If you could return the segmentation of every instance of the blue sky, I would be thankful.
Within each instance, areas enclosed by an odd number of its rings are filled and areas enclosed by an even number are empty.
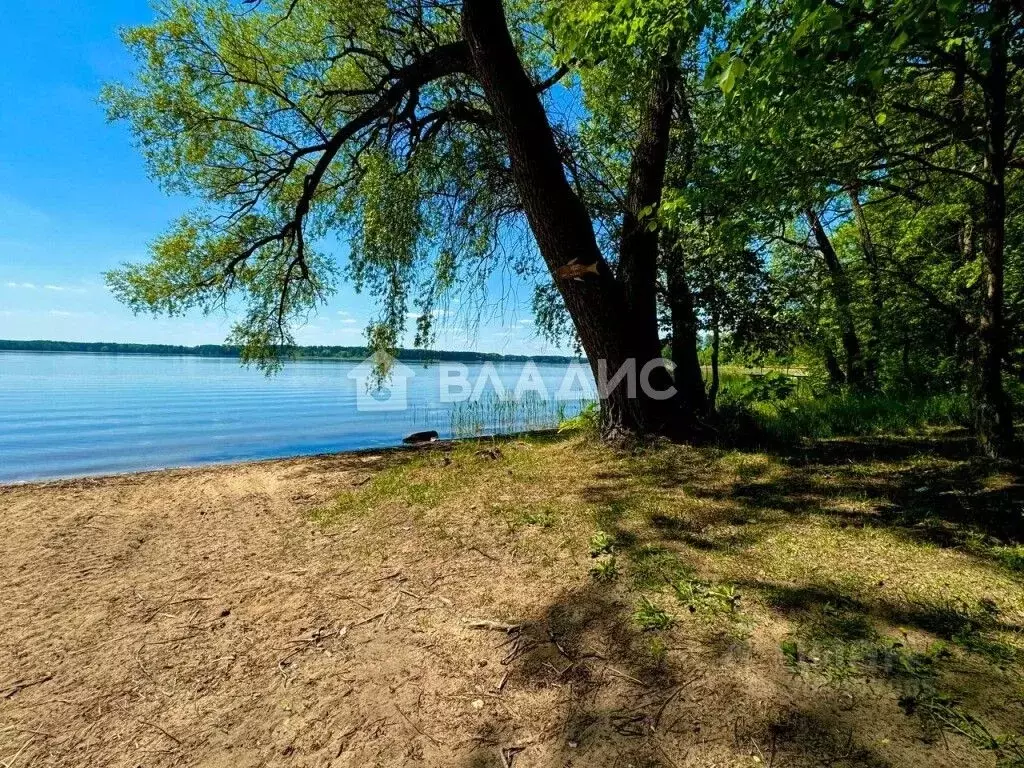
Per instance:
[[[107,123],[97,96],[102,83],[129,78],[133,64],[116,35],[119,28],[149,21],[153,15],[146,0],[96,0],[87,3],[64,0],[5,0],[0,36],[0,90],[6,97],[0,112],[0,338],[198,344],[223,342],[231,323],[230,317],[155,318],[135,315],[112,299],[103,283],[102,273],[124,262],[144,259],[148,245],[174,218],[190,207],[188,199],[167,196],[149,177],[124,125]],[[535,336],[531,320],[529,288],[509,277],[496,276],[490,294],[507,297],[503,308],[485,313],[478,328],[470,331],[463,320],[450,320],[434,347],[514,353],[549,353],[557,351]],[[373,309],[372,300],[343,285],[337,296],[296,335],[301,344],[358,344]]]

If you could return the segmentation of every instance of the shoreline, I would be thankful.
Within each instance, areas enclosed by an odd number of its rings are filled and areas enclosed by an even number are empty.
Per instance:
[[[285,466],[306,461],[343,460],[353,458],[362,459],[423,451],[452,450],[456,445],[468,442],[505,441],[526,437],[554,436],[558,434],[558,429],[542,429],[503,434],[490,434],[461,438],[446,438],[418,444],[401,444],[336,451],[263,458],[234,460],[116,472],[0,482],[0,494],[13,490],[89,487],[120,481],[153,479],[191,474],[207,471],[223,471],[248,467],[260,468],[275,464]]]

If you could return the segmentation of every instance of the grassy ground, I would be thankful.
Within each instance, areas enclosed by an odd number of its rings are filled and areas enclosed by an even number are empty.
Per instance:
[[[397,464],[316,514],[324,526],[371,519],[383,510],[403,511],[424,536],[451,538],[469,511],[504,530],[489,546],[540,564],[589,561],[589,579],[580,578],[540,616],[526,617],[556,629],[566,650],[557,664],[533,664],[536,681],[566,680],[572,690],[565,727],[569,738],[600,752],[614,735],[640,740],[651,764],[683,764],[688,749],[709,739],[729,742],[722,765],[746,751],[754,764],[1024,765],[1024,548],[1019,546],[1024,490],[1018,470],[974,459],[970,441],[948,435],[928,438],[838,440],[822,442],[788,455],[665,446],[621,455],[582,439],[530,440],[499,446],[496,460],[464,446],[445,458],[431,454]],[[589,704],[592,660],[611,656],[646,691],[633,702]],[[666,699],[696,683],[731,695],[692,702],[697,708],[666,722]],[[598,654],[587,640],[595,622],[599,627]]]
[[[820,441],[771,452],[664,446],[622,453],[570,434],[386,455],[302,460],[0,489],[2,610],[8,619],[0,633],[0,708],[0,761],[22,765],[555,766],[1024,766],[1024,476],[1020,467],[977,459],[970,440],[955,433]]]

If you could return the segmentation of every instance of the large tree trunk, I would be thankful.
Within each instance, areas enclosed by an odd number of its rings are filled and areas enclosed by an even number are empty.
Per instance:
[[[829,384],[834,388],[842,387],[846,382],[846,377],[830,344],[826,342],[823,351],[825,365],[829,378]]]
[[[658,71],[646,108],[641,117],[635,150],[632,157],[620,240],[618,277],[622,284],[630,320],[639,339],[655,344],[656,348],[648,351],[655,357],[660,350],[657,313],[657,279],[659,235],[658,229],[649,227],[650,218],[660,203],[669,148],[669,139],[676,86],[679,76],[678,65],[670,58],[666,58]]]
[[[840,336],[846,360],[845,379],[854,390],[863,390],[866,386],[862,348],[856,330],[852,308],[851,288],[848,276],[817,214],[812,207],[807,207],[805,214],[815,239],[818,250],[822,255],[829,273],[832,293],[840,323]]]
[[[599,251],[589,214],[567,180],[551,128],[537,93],[521,63],[508,30],[501,0],[464,0],[462,11],[462,27],[475,72],[508,149],[512,174],[529,223],[541,253],[561,293],[598,383],[609,379],[624,366],[632,366],[638,374],[650,360],[660,357],[655,323],[653,343],[648,330],[643,338],[638,337],[635,324],[629,321],[629,306],[625,292]],[[631,391],[624,382],[602,394],[602,429],[607,438],[639,433],[673,434],[679,429],[674,399],[651,398],[639,386]],[[578,280],[559,271],[571,264],[595,267],[596,274],[584,273]],[[672,385],[665,370],[650,377],[655,389]]]
[[[675,384],[683,401],[696,413],[703,415],[710,413],[698,351],[698,326],[692,293],[685,275],[685,265],[677,247],[677,253],[667,261],[666,274],[672,330],[671,356],[675,367]]]
[[[693,294],[686,276],[686,263],[684,245],[677,240],[669,247],[664,247],[667,302],[671,318],[672,341],[671,357],[675,366],[674,377],[685,414],[697,414],[698,420],[711,416],[699,353],[699,327]],[[680,83],[676,89],[678,138],[673,152],[678,161],[673,166],[675,174],[670,183],[679,190],[687,186],[695,159],[697,138],[692,118],[690,102],[685,83]]]
[[[717,310],[712,310],[712,330],[711,363],[711,381],[708,393],[708,400],[710,409],[714,410],[717,406],[717,399],[720,388],[720,372],[719,365],[720,343],[720,318]]]
[[[1005,26],[1008,22],[1008,11],[1005,0],[993,0],[992,11],[997,18],[989,42],[990,64],[985,83],[986,107],[988,126],[985,156],[986,179],[982,215],[982,256],[983,296],[979,330],[979,364],[977,394],[977,425],[980,441],[987,454],[994,456],[1005,454],[1013,443],[1012,407],[1003,386],[1002,371],[1006,348],[1004,321],[1004,262],[1006,205],[1005,184],[1006,169],[1007,81],[1007,47]]]

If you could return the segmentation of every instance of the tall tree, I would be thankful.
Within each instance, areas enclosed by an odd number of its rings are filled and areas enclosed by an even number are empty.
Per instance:
[[[637,69],[629,99],[639,107],[617,259],[603,254],[574,169],[578,169],[566,128],[552,123],[543,101],[571,68],[544,39],[539,6],[488,0],[347,3],[273,0],[245,13],[221,0],[172,0],[155,24],[128,32],[126,39],[143,62],[136,84],[107,91],[112,116],[130,120],[157,176],[203,197],[212,210],[191,215],[156,243],[151,261],[111,273],[110,281],[118,295],[136,308],[168,312],[222,306],[237,295],[248,307],[233,336],[252,359],[265,360],[290,341],[290,322],[316,306],[333,289],[336,267],[313,247],[330,231],[348,232],[353,246],[352,277],[381,296],[384,309],[369,338],[378,347],[394,346],[420,267],[429,263],[428,287],[417,301],[424,314],[460,273],[494,257],[505,224],[522,215],[599,383],[624,369],[649,373],[653,392],[620,384],[602,398],[603,430],[609,437],[642,432],[686,436],[694,404],[658,395],[673,383],[661,365],[656,306],[658,237],[642,221],[660,202],[675,89],[677,46],[694,21],[668,3],[639,4],[633,13],[610,13],[614,6],[586,2],[572,10],[590,15],[598,34],[563,47],[596,63],[606,56],[592,42],[614,43],[645,27],[642,56],[658,64],[645,78]]]

